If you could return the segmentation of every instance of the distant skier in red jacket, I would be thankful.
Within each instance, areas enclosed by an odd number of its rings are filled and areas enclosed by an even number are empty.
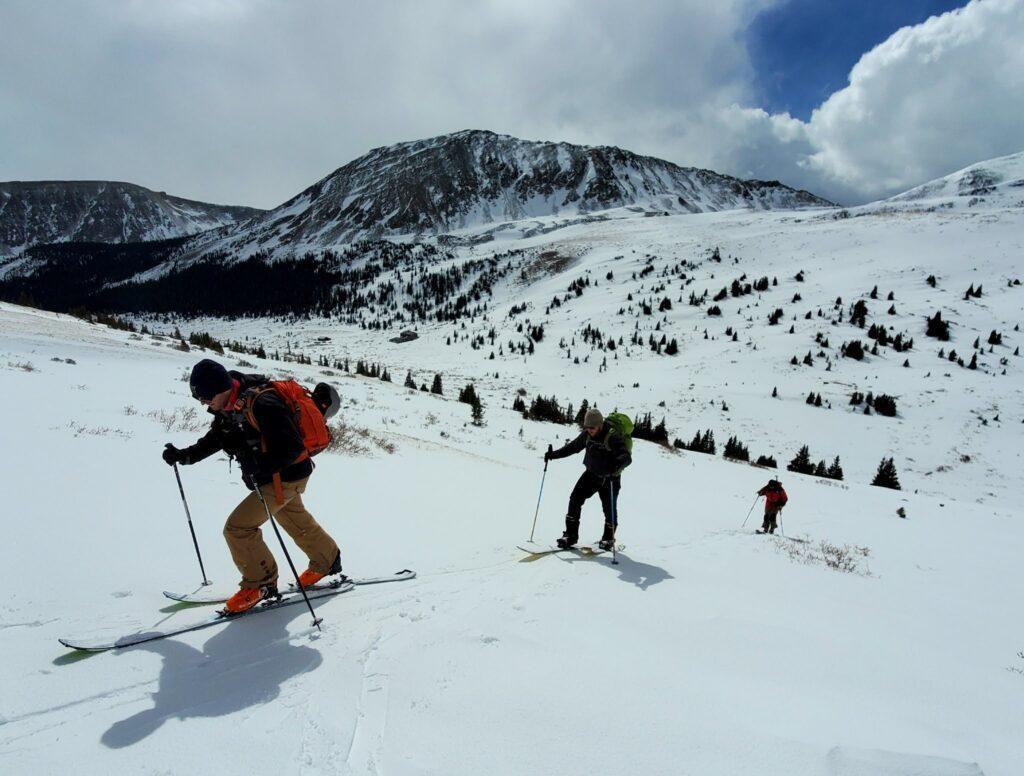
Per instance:
[[[763,526],[759,532],[773,534],[777,526],[777,515],[788,502],[788,497],[780,481],[772,479],[756,493],[760,496],[766,497]]]

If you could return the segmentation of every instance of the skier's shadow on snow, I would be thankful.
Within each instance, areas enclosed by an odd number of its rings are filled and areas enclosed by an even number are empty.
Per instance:
[[[227,624],[205,643],[201,651],[182,642],[171,639],[150,642],[131,648],[135,650],[143,649],[162,655],[163,661],[157,691],[152,695],[153,707],[139,712],[112,725],[101,737],[103,745],[116,749],[132,746],[158,730],[166,720],[196,717],[218,717],[272,701],[279,696],[283,683],[299,675],[315,670],[322,662],[322,654],[313,648],[291,642],[286,626],[293,619],[310,616],[307,610],[290,608],[261,616],[258,623],[245,619]]]
[[[572,563],[581,561],[607,563],[611,569],[618,571],[619,578],[634,585],[643,590],[664,581],[674,578],[668,571],[660,567],[634,560],[620,551],[617,554],[618,564],[614,565],[604,559],[609,558],[608,554],[597,555],[573,554],[569,556],[560,556],[563,561]]]

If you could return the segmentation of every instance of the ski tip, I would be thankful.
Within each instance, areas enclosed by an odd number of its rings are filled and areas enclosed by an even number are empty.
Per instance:
[[[106,646],[101,647],[77,645],[65,639],[58,639],[59,643],[66,648],[72,650],[83,653],[95,653],[109,650],[112,647]]]

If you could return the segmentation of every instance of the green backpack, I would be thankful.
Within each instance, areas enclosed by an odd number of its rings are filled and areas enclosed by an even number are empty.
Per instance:
[[[632,434],[634,427],[634,423],[627,415],[617,412],[613,412],[604,418],[616,433],[617,432],[623,439],[627,451],[632,454],[633,445]],[[606,446],[608,442],[607,435],[604,441]]]

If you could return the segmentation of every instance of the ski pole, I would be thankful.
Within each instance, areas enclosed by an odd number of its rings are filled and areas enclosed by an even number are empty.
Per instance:
[[[264,508],[293,574],[295,578],[296,586],[300,591],[310,612],[313,617],[313,624],[319,630],[323,630],[319,627],[323,618],[317,618],[307,594],[305,588],[300,584],[298,574],[296,569],[281,535],[280,531],[258,484],[254,482],[255,491]]]
[[[616,494],[614,486],[614,476],[610,480],[610,501],[612,520],[612,565],[618,565],[616,543],[617,525],[616,502]]]
[[[184,492],[177,463],[173,466],[179,490],[186,514],[188,524],[200,567],[203,580],[202,584],[206,586],[211,584],[206,575],[191,517],[190,512]]]
[[[541,484],[536,507],[534,520],[529,540],[532,544],[535,531],[536,524],[539,513],[539,509],[549,462],[546,457],[545,461]],[[552,449],[551,445],[549,445],[548,452],[550,453]]]
[[[755,497],[754,502],[751,507],[740,529],[744,528],[753,510],[756,506],[760,497],[759,495]]]
[[[785,537],[785,533],[782,525],[781,518],[782,510],[781,507],[777,514],[777,518],[779,526],[781,532],[783,537]]]

